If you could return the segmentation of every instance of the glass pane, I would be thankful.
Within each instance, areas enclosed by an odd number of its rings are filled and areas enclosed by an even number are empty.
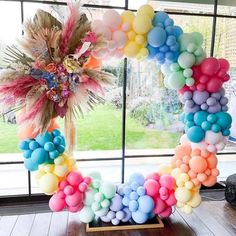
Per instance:
[[[121,161],[119,160],[111,160],[107,161],[85,161],[77,162],[77,164],[78,170],[82,172],[83,176],[89,175],[89,173],[96,171],[100,172],[104,181],[109,181],[115,183],[120,183],[121,181]],[[42,193],[37,184],[35,179],[34,172],[31,179],[32,193]]]
[[[228,15],[235,16],[236,14],[236,1],[232,0],[218,0],[217,14],[222,15]]]
[[[200,0],[181,0],[172,0],[166,1],[142,0],[136,1],[138,0],[129,0],[129,8],[132,9],[138,9],[141,5],[149,3],[156,11],[177,12],[192,13],[208,14],[212,14],[213,13],[214,5],[214,0],[208,0],[204,1]]]
[[[228,142],[227,146],[226,147],[227,150],[236,151],[236,120],[234,119],[236,115],[236,79],[236,50],[235,33],[236,19],[226,18],[217,18],[216,34],[215,45],[214,56],[221,58],[221,57],[225,58],[229,61],[230,65],[230,72],[231,80],[225,84],[226,93],[228,98],[229,98],[229,111],[233,117],[233,121],[231,130],[231,134],[230,136],[231,142]]]
[[[1,31],[0,42],[0,69],[5,66],[5,63],[3,63],[4,51],[6,46],[9,45],[14,44],[16,38],[21,36],[22,31],[21,22],[21,12],[20,3],[13,2],[9,1],[5,2],[0,1],[0,27]],[[11,14],[8,13],[10,12]]]
[[[0,165],[0,177],[1,181],[0,188],[0,197],[2,196],[11,195],[28,194],[28,173],[25,169],[25,167],[21,164],[12,164],[10,165]]]

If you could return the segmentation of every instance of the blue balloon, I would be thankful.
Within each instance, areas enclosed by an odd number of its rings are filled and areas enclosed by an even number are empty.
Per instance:
[[[60,145],[62,143],[62,139],[61,136],[57,136],[53,139],[53,143],[56,145]]]
[[[46,132],[42,134],[40,134],[38,135],[35,140],[43,147],[45,143],[50,142],[52,142],[53,138],[52,134],[48,133],[50,132]]]
[[[128,222],[131,218],[131,213],[129,209],[128,208],[124,208],[123,211],[125,214],[125,216],[122,220],[122,222]]]
[[[199,126],[192,126],[192,127],[188,129],[186,133],[187,133],[187,136],[191,142],[197,143],[202,141],[204,139],[205,135],[205,133],[203,129]]]
[[[126,196],[124,196],[122,200],[123,205],[128,207],[129,205],[129,201],[130,201],[128,197]]]
[[[139,205],[137,201],[133,200],[132,199],[129,203],[129,210],[132,212],[134,212],[138,210]]]
[[[176,56],[175,55],[173,52],[166,52],[165,57],[166,59],[172,62],[173,61],[174,61]]]
[[[138,193],[134,191],[132,192],[131,192],[129,197],[130,197],[131,200],[137,200],[139,197]]]
[[[49,157],[52,159],[54,159],[58,157],[59,156],[59,152],[56,150],[51,151],[49,153]]]
[[[172,46],[176,45],[177,41],[176,43],[176,37],[172,35],[169,35],[167,38],[166,43],[168,46]]]
[[[143,186],[139,186],[141,187],[138,187],[137,192],[139,196],[142,196],[146,194],[146,191],[144,187]]]
[[[140,198],[138,200],[139,207],[139,211],[143,212],[144,213],[149,213],[153,211],[154,207],[154,202],[152,198],[153,197],[151,197],[147,195],[143,195],[145,196],[140,196]]]
[[[149,53],[148,58],[150,59],[154,59],[156,55],[159,51],[158,48],[155,48],[148,44],[147,47]]]
[[[129,195],[132,191],[131,187],[127,186],[126,185],[123,189],[123,191],[125,195]]]
[[[169,18],[167,19],[166,19],[164,23],[165,27],[172,26],[174,25],[174,23],[173,19]]]
[[[144,212],[137,211],[136,212],[132,212],[132,218],[136,223],[141,224],[145,223],[148,219],[148,214],[142,213]]]
[[[140,173],[136,173],[132,174],[129,178],[129,183],[133,183],[134,182],[138,183],[139,186],[142,186],[144,184],[145,180],[144,176]]]
[[[169,47],[166,45],[164,45],[160,47],[159,50],[160,52],[164,53],[169,51]]]
[[[29,149],[34,150],[38,148],[39,146],[38,142],[34,141],[31,141],[29,144]]]
[[[174,28],[175,30],[174,26],[167,26],[165,29],[167,34],[170,35],[175,35],[175,33]]]
[[[27,169],[30,171],[34,171],[38,169],[38,164],[34,162],[31,162],[33,161],[29,158],[24,160],[24,165],[26,168]]]
[[[159,61],[161,61],[165,60],[165,54],[161,52],[160,52],[156,54],[156,59]]]
[[[164,23],[166,19],[170,18],[169,17],[167,13],[162,11],[158,12],[154,15],[152,22],[152,23],[155,27],[158,23]]]
[[[166,31],[163,28],[159,27],[155,27],[150,31],[149,32],[147,36],[147,40],[149,44],[153,47],[158,47],[162,46],[165,42],[167,37]]]
[[[23,152],[24,159],[25,158],[30,158],[32,153],[32,150],[28,150],[30,149],[26,150]]]
[[[45,142],[44,149],[49,152],[54,150],[55,148],[55,146],[53,142],[47,142],[46,144]]]
[[[136,191],[139,186],[138,182],[135,182],[135,181],[130,184],[130,185],[132,189],[132,190]]]
[[[173,52],[178,52],[180,48],[179,46],[180,45],[176,43],[175,45],[171,46],[170,45],[170,50]],[[177,55],[178,55],[178,54],[177,53]]]
[[[31,141],[25,140],[21,142],[20,141],[19,148],[22,150],[28,150],[29,148],[29,142]]]
[[[174,31],[174,35],[178,38],[182,33],[183,35],[183,31],[181,27],[175,25],[174,27],[173,25]]]
[[[47,161],[48,157],[48,152],[45,151],[44,148],[38,148],[36,149],[32,152],[31,157],[32,162],[39,164],[41,164]]]

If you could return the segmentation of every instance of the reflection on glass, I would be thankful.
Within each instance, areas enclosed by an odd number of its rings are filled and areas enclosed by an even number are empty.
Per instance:
[[[218,1],[217,14],[222,15],[228,15],[235,16],[236,14],[236,1],[219,0]]]
[[[214,6],[214,0],[210,0],[206,1],[196,0],[191,3],[191,1],[186,2],[188,1],[175,0],[167,1],[143,0],[138,0],[140,1],[134,0],[129,0],[129,8],[132,9],[137,9],[144,4],[148,4],[152,6],[156,11],[177,12],[191,13],[210,14],[214,13],[213,12]]]
[[[221,58],[221,57],[225,58],[229,61],[230,65],[230,72],[231,80],[225,84],[226,93],[228,98],[229,98],[229,111],[231,114],[233,118],[235,117],[235,112],[236,112],[235,108],[236,100],[236,43],[235,38],[236,30],[236,19],[226,18],[218,18],[217,20],[216,33],[214,53],[214,56]],[[236,144],[236,128],[235,119],[234,119],[233,120],[231,132],[231,142],[228,142],[227,146],[226,147],[226,151],[228,150],[235,151]]]

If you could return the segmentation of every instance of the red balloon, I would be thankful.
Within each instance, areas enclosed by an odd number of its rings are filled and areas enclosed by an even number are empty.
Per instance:
[[[214,93],[215,92],[219,91],[221,88],[223,83],[218,77],[215,77],[211,78],[209,82],[207,84],[207,91],[210,92]]]
[[[220,68],[220,64],[216,58],[212,57],[208,58],[207,58],[202,61],[201,65],[201,69],[202,73],[204,73],[206,75],[214,75]]]
[[[225,59],[221,58],[219,59],[218,60],[220,64],[220,67],[226,71],[228,71],[230,66],[229,62]]]

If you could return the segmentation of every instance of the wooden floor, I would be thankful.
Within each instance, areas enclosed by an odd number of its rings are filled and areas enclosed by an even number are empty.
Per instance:
[[[198,235],[200,236],[217,235],[221,236],[236,235],[236,210],[224,201],[207,201],[202,202],[201,206],[195,209],[193,214],[187,215],[177,210],[167,219],[163,221],[165,225],[164,229],[127,231],[106,232],[94,233],[85,233],[85,225],[79,223],[78,213],[69,213],[65,211],[57,213],[40,213],[24,215],[19,215],[3,216],[3,212],[0,221],[0,236],[6,236],[10,235],[15,236],[42,236],[46,235],[53,236],[111,236],[169,236],[179,236]]]

